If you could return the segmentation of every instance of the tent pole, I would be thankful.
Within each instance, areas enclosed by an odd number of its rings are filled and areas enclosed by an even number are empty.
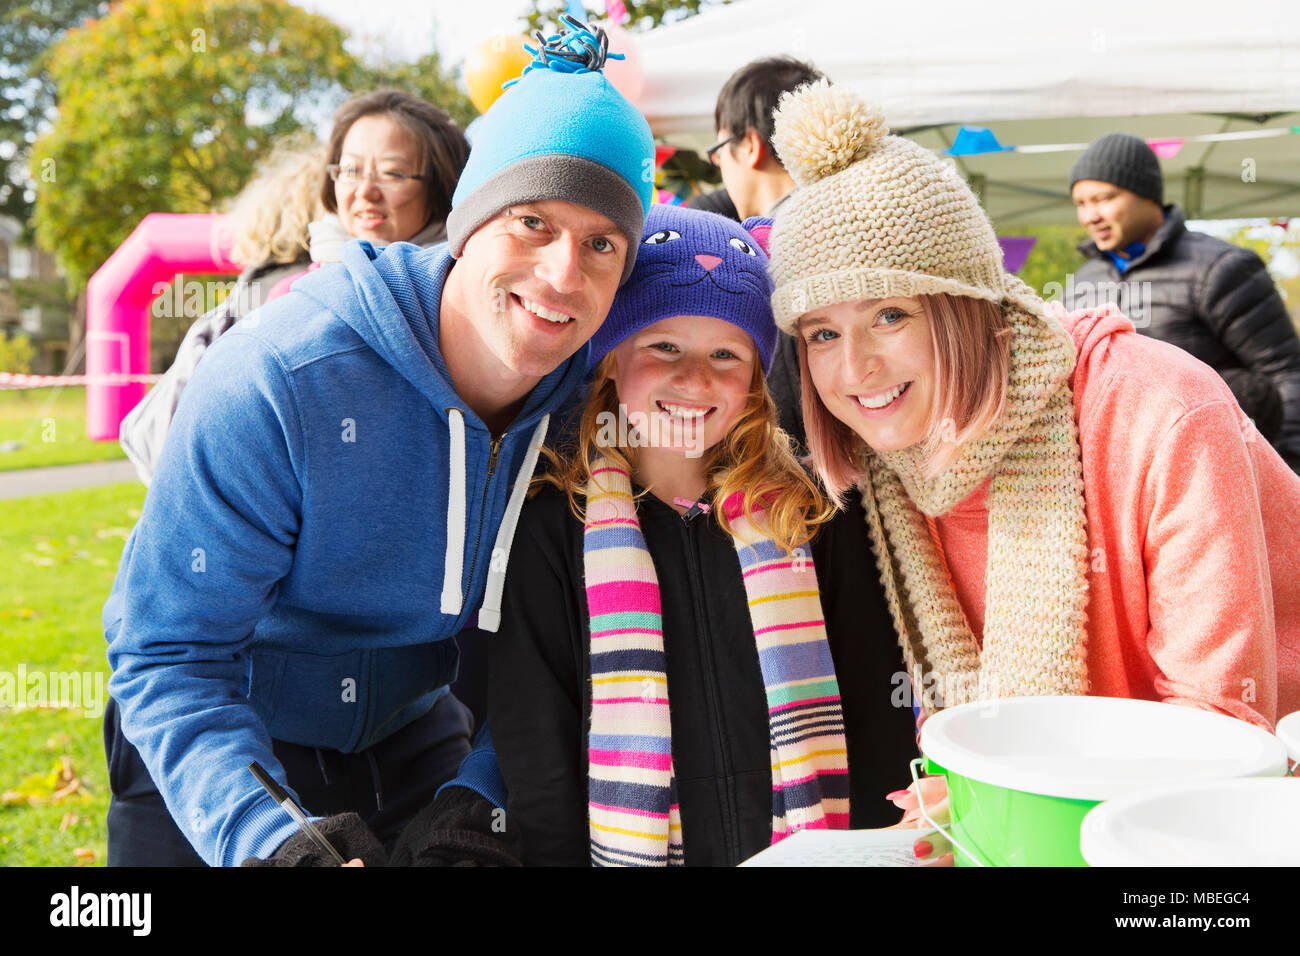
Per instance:
[[[1185,171],[1183,212],[1186,219],[1202,219],[1204,176],[1205,172],[1204,167],[1198,166],[1189,168]]]

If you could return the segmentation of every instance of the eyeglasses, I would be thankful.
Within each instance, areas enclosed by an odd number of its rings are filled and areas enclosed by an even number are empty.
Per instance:
[[[410,174],[394,170],[372,171],[364,171],[353,165],[343,165],[335,163],[325,167],[332,181],[349,185],[359,184],[363,179],[367,179],[382,189],[398,188],[413,180],[424,180],[429,177],[416,174]]]
[[[716,154],[722,147],[732,142],[735,137],[728,137],[709,148],[707,152],[707,158],[710,164],[718,167],[719,163]]]

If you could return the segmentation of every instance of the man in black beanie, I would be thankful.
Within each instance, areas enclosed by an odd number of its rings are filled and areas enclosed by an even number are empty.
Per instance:
[[[1092,238],[1078,247],[1088,260],[1067,283],[1063,302],[1068,309],[1095,307],[1111,301],[1121,307],[1141,332],[1183,348],[1224,376],[1243,410],[1295,471],[1300,472],[1300,341],[1262,260],[1254,252],[1185,228],[1182,212],[1173,204],[1163,204],[1163,180],[1157,156],[1141,138],[1127,133],[1110,133],[1093,142],[1074,164],[1069,179],[1079,221]],[[1279,400],[1283,410],[1281,428],[1269,435]]]

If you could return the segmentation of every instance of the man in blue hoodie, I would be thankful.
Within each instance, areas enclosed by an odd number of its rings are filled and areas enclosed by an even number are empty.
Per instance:
[[[338,266],[321,269],[237,325],[207,353],[184,396],[103,615],[112,675],[105,729],[113,797],[109,813],[109,864],[237,864],[250,859],[297,866],[322,859],[246,768],[256,760],[293,794],[346,856],[381,864],[395,845],[394,861],[509,858],[469,828],[440,851],[418,842],[497,815],[506,797],[486,733],[470,749],[468,712],[446,689],[457,669],[456,633],[469,626],[495,630],[509,549],[519,509],[552,415],[564,406],[584,378],[586,345],[632,267],[651,193],[655,150],[646,122],[601,74],[602,44],[578,28],[552,39],[533,66],[485,115],[454,197],[446,247],[348,245]]]

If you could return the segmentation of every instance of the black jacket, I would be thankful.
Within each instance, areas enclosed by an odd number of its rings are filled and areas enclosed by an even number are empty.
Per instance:
[[[1245,369],[1268,377],[1277,389],[1284,408],[1284,425],[1274,445],[1295,471],[1300,471],[1300,340],[1262,260],[1253,252],[1204,234],[1186,230],[1181,211],[1174,205],[1165,206],[1165,221],[1142,252],[1122,275],[1114,263],[1089,240],[1078,247],[1088,260],[1066,285],[1064,305],[1071,310],[1116,302],[1142,333],[1178,346],[1221,373],[1231,369]]]
[[[771,844],[772,801],[768,719],[763,683],[737,557],[732,541],[709,515],[687,520],[648,494],[638,503],[639,517],[659,576],[673,736],[673,752],[686,862],[692,865],[734,865]],[[492,639],[489,709],[496,754],[509,791],[507,817],[522,832],[524,859],[530,865],[589,865],[586,781],[587,733],[590,709],[589,622],[583,580],[582,529],[561,493],[548,488],[525,506],[511,553],[500,632]],[[817,536],[812,548],[843,703],[850,768],[851,822],[855,828],[896,824],[900,814],[884,795],[906,784],[908,760],[916,756],[915,729],[902,659],[868,543],[862,507],[856,500]]]

